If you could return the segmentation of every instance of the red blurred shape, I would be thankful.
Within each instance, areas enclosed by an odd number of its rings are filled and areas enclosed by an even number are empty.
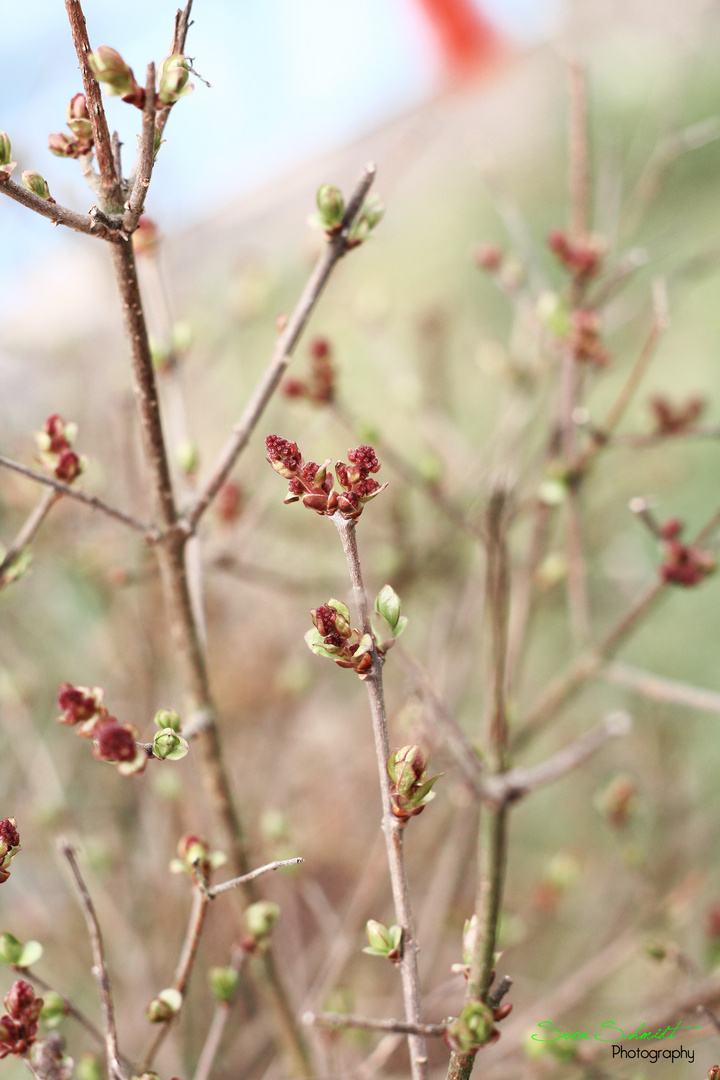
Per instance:
[[[453,81],[477,74],[498,58],[499,54],[504,51],[502,38],[472,0],[415,0],[431,24],[438,47],[442,55],[447,76]]]

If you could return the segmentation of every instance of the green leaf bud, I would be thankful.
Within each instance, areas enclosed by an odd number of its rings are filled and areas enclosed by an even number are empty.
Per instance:
[[[158,73],[158,91],[160,100],[164,106],[170,106],[174,104],[182,97],[190,93],[194,88],[193,84],[189,83],[189,76],[190,62],[181,54],[173,54],[164,59]]]
[[[189,750],[189,745],[187,741],[170,727],[156,733],[153,742],[153,753],[155,757],[164,760],[179,760],[185,757]]]
[[[338,188],[329,184],[324,184],[318,190],[316,199],[322,225],[327,229],[333,229],[342,223],[345,207],[343,196]]]
[[[12,156],[10,139],[6,132],[0,130],[0,166],[6,166],[10,164]]]
[[[27,190],[43,200],[50,201],[51,197],[48,185],[46,181],[39,173],[29,170],[24,170],[21,177],[22,184]]]
[[[172,710],[158,710],[155,716],[154,721],[155,725],[161,729],[171,728],[174,732],[179,733],[181,729],[181,721],[176,711]]]
[[[380,591],[377,596],[375,602],[375,610],[383,618],[390,628],[394,634],[399,624],[401,614],[401,602],[399,597],[390,584],[386,584]]]
[[[65,1001],[61,995],[55,991],[50,991],[45,993],[43,999],[44,1003],[40,1013],[42,1018],[49,1027],[57,1027],[67,1014],[67,1006]]]
[[[258,901],[247,908],[244,913],[245,923],[250,934],[258,941],[268,937],[280,917],[280,906],[271,901]]]
[[[236,996],[240,980],[239,972],[234,967],[211,967],[208,972],[208,979],[211,992],[215,1001],[230,1004]]]

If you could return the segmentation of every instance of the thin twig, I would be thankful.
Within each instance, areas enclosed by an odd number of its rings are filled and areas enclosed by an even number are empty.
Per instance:
[[[584,473],[600,449],[604,447],[620,422],[636,393],[654,355],[659,341],[667,328],[668,322],[665,282],[658,278],[653,285],[653,318],[651,328],[640,352],[625,381],[604,420],[593,433],[593,441],[589,449],[582,454],[575,468],[576,473]]]
[[[60,493],[54,490],[47,490],[41,497],[33,510],[29,515],[12,543],[0,561],[0,589],[4,583],[3,578],[5,573],[11,566],[21,552],[30,544],[40,528],[44,520],[52,507],[61,497]]]
[[[27,190],[10,179],[0,182],[0,192],[51,221],[55,225],[63,225],[75,231],[114,243],[122,242],[122,221],[117,218],[110,218],[105,215],[82,214],[71,210],[56,202],[50,202]]]
[[[173,37],[171,42],[169,55],[177,55],[184,54],[188,30],[191,25],[190,16],[192,8],[193,0],[189,0],[185,7],[176,11]],[[172,107],[166,107],[159,110],[156,120],[156,129],[159,137],[161,136],[169,118]]]
[[[149,543],[155,543],[160,537],[159,531],[153,527],[111,506],[96,496],[89,495],[78,489],[51,476],[25,466],[13,460],[0,455],[0,467],[8,468],[26,477],[51,488],[57,493],[66,495],[117,520],[136,531],[142,533]]]
[[[582,654],[570,663],[565,671],[550,682],[541,698],[514,737],[513,749],[517,750],[525,745],[528,738],[540,730],[550,721],[581,691],[588,681],[594,678],[615,655],[626,639],[667,591],[667,582],[661,580],[650,587],[632,604],[595,648]],[[718,509],[701,529],[691,543],[696,546],[702,546],[720,526],[720,509]]]
[[[443,1037],[447,1029],[447,1024],[418,1024],[392,1019],[376,1019],[354,1014],[343,1014],[328,1012],[318,1014],[311,1012],[306,1012],[301,1019],[306,1026],[313,1026],[330,1029],[350,1028],[417,1035],[425,1037]]]
[[[588,233],[589,205],[589,151],[586,72],[584,67],[579,61],[571,61],[569,65],[569,111],[570,115],[569,158],[570,232],[574,239],[582,239]]]
[[[631,724],[629,716],[622,711],[611,714],[589,732],[575,740],[539,765],[529,768],[515,768],[501,775],[485,778],[482,785],[482,798],[498,806],[519,800],[538,788],[551,783],[579,767],[602,747],[609,739],[626,735],[630,732]]]
[[[91,51],[85,19],[80,0],[65,0],[66,11],[69,19],[72,36],[79,63],[88,112],[92,126],[95,155],[100,176],[100,187],[102,194],[102,210],[109,213],[122,213],[123,201],[121,180],[116,171],[111,138],[103,105],[100,87],[89,65],[88,55]]]
[[[396,920],[402,931],[402,957],[398,964],[400,972],[407,1021],[414,1024],[422,1024],[423,1020],[417,960],[418,947],[414,929],[403,852],[403,830],[393,814],[387,765],[390,749],[387,721],[384,699],[381,662],[373,644],[371,670],[365,682],[369,698],[382,800],[382,827],[385,839]],[[349,571],[361,632],[372,635],[368,601],[363,582],[354,522],[344,519],[337,513],[332,519],[338,529]],[[428,1059],[424,1037],[417,1035],[408,1035],[412,1080],[428,1080]]]
[[[265,874],[276,870],[283,867],[297,865],[305,861],[301,856],[288,859],[275,861],[241,876],[218,884],[208,889],[207,892],[209,899],[213,899],[220,894],[235,888]]]
[[[155,80],[155,65],[151,62],[147,68],[145,98],[142,116],[142,131],[130,197],[122,222],[124,231],[129,234],[134,231],[142,214],[145,200],[151,179],[155,156],[155,127],[156,105]]]
[[[375,178],[375,165],[367,164],[349,200],[340,229],[329,236],[325,248],[308,281],[298,303],[285,328],[278,338],[271,360],[230,437],[221,451],[208,477],[201,486],[200,492],[183,517],[188,529],[192,531],[228,476],[247,443],[254,429],[290,362],[292,355],[310,316],[336,264],[346,252],[349,231]]]
[[[198,1060],[194,1075],[192,1080],[208,1080],[216,1057],[218,1053],[233,1003],[229,1001],[222,1001],[217,1003],[209,1029]],[[230,965],[237,973],[241,972],[248,955],[247,951],[238,947],[233,947]]]
[[[123,1071],[120,1064],[110,981],[106,963],[101,931],[95,910],[87,887],[75,857],[75,851],[69,843],[61,842],[61,851],[68,862],[74,876],[87,926],[93,958],[93,974],[96,980],[104,1019],[104,1037],[106,1052],[108,1073],[111,1080],[125,1080]]]
[[[648,699],[660,702],[676,704],[703,711],[720,714],[720,694],[716,692],[661,676],[617,662],[604,671],[604,678],[614,684],[629,687]]]
[[[206,891],[198,886],[193,892],[193,901],[187,928],[173,982],[173,987],[179,994],[184,995],[196,956],[202,930],[210,901]],[[149,1070],[173,1023],[179,1014],[179,1011],[160,1024],[142,1060],[137,1074],[142,1075]]]

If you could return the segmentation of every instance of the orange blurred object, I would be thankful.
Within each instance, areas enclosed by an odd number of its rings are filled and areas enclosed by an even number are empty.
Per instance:
[[[497,59],[504,50],[503,40],[487,18],[471,0],[415,0],[430,23],[443,60],[447,77],[452,81],[461,80],[481,72]]]

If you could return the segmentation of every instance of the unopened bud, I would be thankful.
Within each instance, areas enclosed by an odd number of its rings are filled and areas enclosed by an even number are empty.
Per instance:
[[[472,1053],[488,1043],[494,1039],[496,1032],[492,1011],[485,1003],[474,1001],[465,1006],[457,1020],[447,1028],[446,1040],[453,1050],[460,1053]]]
[[[168,728],[175,732],[179,733],[181,729],[181,723],[180,718],[175,710],[158,710],[154,718],[154,722],[157,727],[161,729]]]
[[[335,228],[342,222],[345,206],[342,194],[338,188],[329,184],[324,184],[318,190],[316,199],[322,225],[327,229]]]
[[[47,991],[44,996],[44,1003],[39,1016],[51,1027],[56,1027],[68,1013],[66,1002],[60,994],[55,991]]]
[[[48,148],[54,155],[62,157],[76,157],[79,145],[77,140],[74,136],[63,133],[51,133],[48,139]]]
[[[402,957],[402,928],[395,924],[388,926],[376,920],[371,919],[366,922],[366,931],[369,944],[362,950],[370,955],[383,956],[397,963]]]
[[[407,624],[407,618],[401,615],[401,602],[399,596],[389,584],[382,587],[376,598],[375,605],[375,610],[383,618],[390,628],[394,636],[398,637],[403,631]]]
[[[168,106],[173,105],[179,98],[188,94],[194,89],[193,84],[188,83],[190,63],[181,53],[168,56],[162,63],[158,75],[159,98],[163,105]]]
[[[245,923],[251,935],[258,941],[268,937],[280,917],[280,907],[272,901],[259,901],[246,908],[244,915]]]
[[[76,1074],[77,1080],[103,1080],[104,1074],[104,1069],[98,1057],[92,1053],[86,1052],[81,1057],[77,1063],[76,1068]]]
[[[132,70],[117,51],[107,46],[101,46],[95,51],[88,54],[88,61],[95,78],[106,87],[110,95],[118,96],[142,109],[144,102],[144,91],[136,81]]]
[[[366,199],[361,210],[361,214],[364,218],[367,224],[369,230],[373,230],[383,217],[385,212],[385,207],[381,200],[379,195],[373,194]]]
[[[48,201],[53,201],[50,194],[48,185],[46,181],[39,173],[30,170],[26,170],[21,174],[22,185],[30,192],[42,199]]]
[[[153,755],[157,758],[163,760],[179,760],[185,757],[189,749],[189,744],[185,739],[174,731],[170,726],[156,733],[153,742]]]
[[[199,464],[199,453],[197,445],[193,440],[189,439],[180,443],[176,449],[176,458],[181,469],[186,475],[190,476],[196,472]]]
[[[239,972],[231,967],[213,967],[208,970],[208,980],[211,992],[215,1001],[228,1004],[232,1002],[237,994],[240,978]]]
[[[166,1022],[179,1013],[182,1007],[183,999],[182,994],[174,988],[166,988],[160,992],[157,997],[151,1000],[146,1007],[146,1018],[152,1023]]]
[[[0,130],[0,166],[5,166],[10,164],[12,155],[11,148],[11,142],[9,137],[6,132]]]

